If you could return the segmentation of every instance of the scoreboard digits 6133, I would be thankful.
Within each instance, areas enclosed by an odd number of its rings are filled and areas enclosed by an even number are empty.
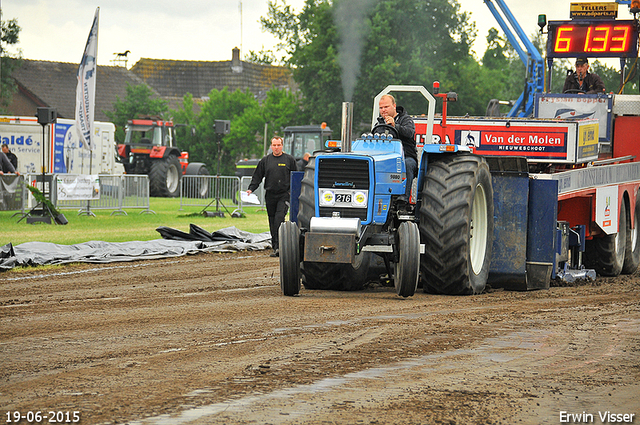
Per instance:
[[[547,58],[581,57],[638,57],[638,43],[639,33],[637,20],[575,20],[573,21],[549,21],[548,25]]]

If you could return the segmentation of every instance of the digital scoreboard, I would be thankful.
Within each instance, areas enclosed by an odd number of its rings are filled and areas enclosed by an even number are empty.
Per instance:
[[[568,21],[548,21],[547,58],[589,57],[593,58],[604,57],[637,57],[639,32],[637,21],[629,20],[605,20],[601,19],[587,20],[580,20]]]

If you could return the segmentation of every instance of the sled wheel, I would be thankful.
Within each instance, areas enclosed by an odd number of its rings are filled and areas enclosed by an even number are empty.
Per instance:
[[[640,190],[636,195],[636,197],[633,224],[633,228],[630,227],[631,220],[628,221],[626,240],[624,264],[622,270],[622,274],[634,274],[640,265]]]
[[[279,229],[279,235],[280,247],[279,251],[280,279],[282,293],[286,296],[294,296],[299,294],[300,288],[300,232],[297,226],[294,222],[287,221],[282,223]]]
[[[439,158],[428,164],[421,195],[420,220],[420,228],[421,242],[425,244],[425,253],[421,257],[421,279],[425,292],[455,295],[481,293],[485,288],[489,272],[493,239],[493,197],[490,172],[485,160],[480,156],[468,154],[457,154]]]
[[[416,224],[412,222],[404,222],[400,224],[398,231],[398,262],[395,266],[395,270],[394,283],[397,294],[402,297],[409,297],[414,295],[417,286],[420,262],[420,237],[418,228]]]
[[[603,276],[614,277],[618,276],[621,272],[624,264],[627,238],[626,207],[624,200],[620,204],[619,219],[618,223],[619,229],[618,233],[595,238],[586,241],[585,254],[585,259],[584,263],[587,268],[592,268],[599,274]]]

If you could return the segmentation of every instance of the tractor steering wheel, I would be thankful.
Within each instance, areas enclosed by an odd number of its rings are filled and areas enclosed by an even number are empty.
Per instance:
[[[393,138],[397,139],[399,138],[399,134],[396,128],[388,124],[380,124],[380,123],[375,125],[371,131],[371,133],[376,134],[390,134]]]
[[[567,89],[567,90],[562,93],[565,94],[570,94],[575,93],[583,94],[587,93],[583,90],[579,89]]]

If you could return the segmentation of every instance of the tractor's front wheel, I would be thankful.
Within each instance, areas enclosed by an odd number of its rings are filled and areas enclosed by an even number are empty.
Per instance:
[[[402,297],[408,297],[413,296],[417,287],[420,263],[420,236],[418,228],[416,224],[412,222],[402,222],[398,229],[398,250],[399,256],[398,261],[395,267],[394,283],[397,294]]]
[[[455,295],[480,293],[484,291],[488,277],[493,240],[493,195],[490,172],[486,161],[480,156],[468,154],[455,154],[441,157],[428,164],[421,195],[420,218],[420,228],[421,242],[425,244],[425,252],[421,257],[421,279],[425,292]]]
[[[282,293],[286,296],[294,296],[299,294],[301,277],[300,268],[300,232],[296,224],[290,221],[284,221],[279,228],[279,250],[280,280]]]

